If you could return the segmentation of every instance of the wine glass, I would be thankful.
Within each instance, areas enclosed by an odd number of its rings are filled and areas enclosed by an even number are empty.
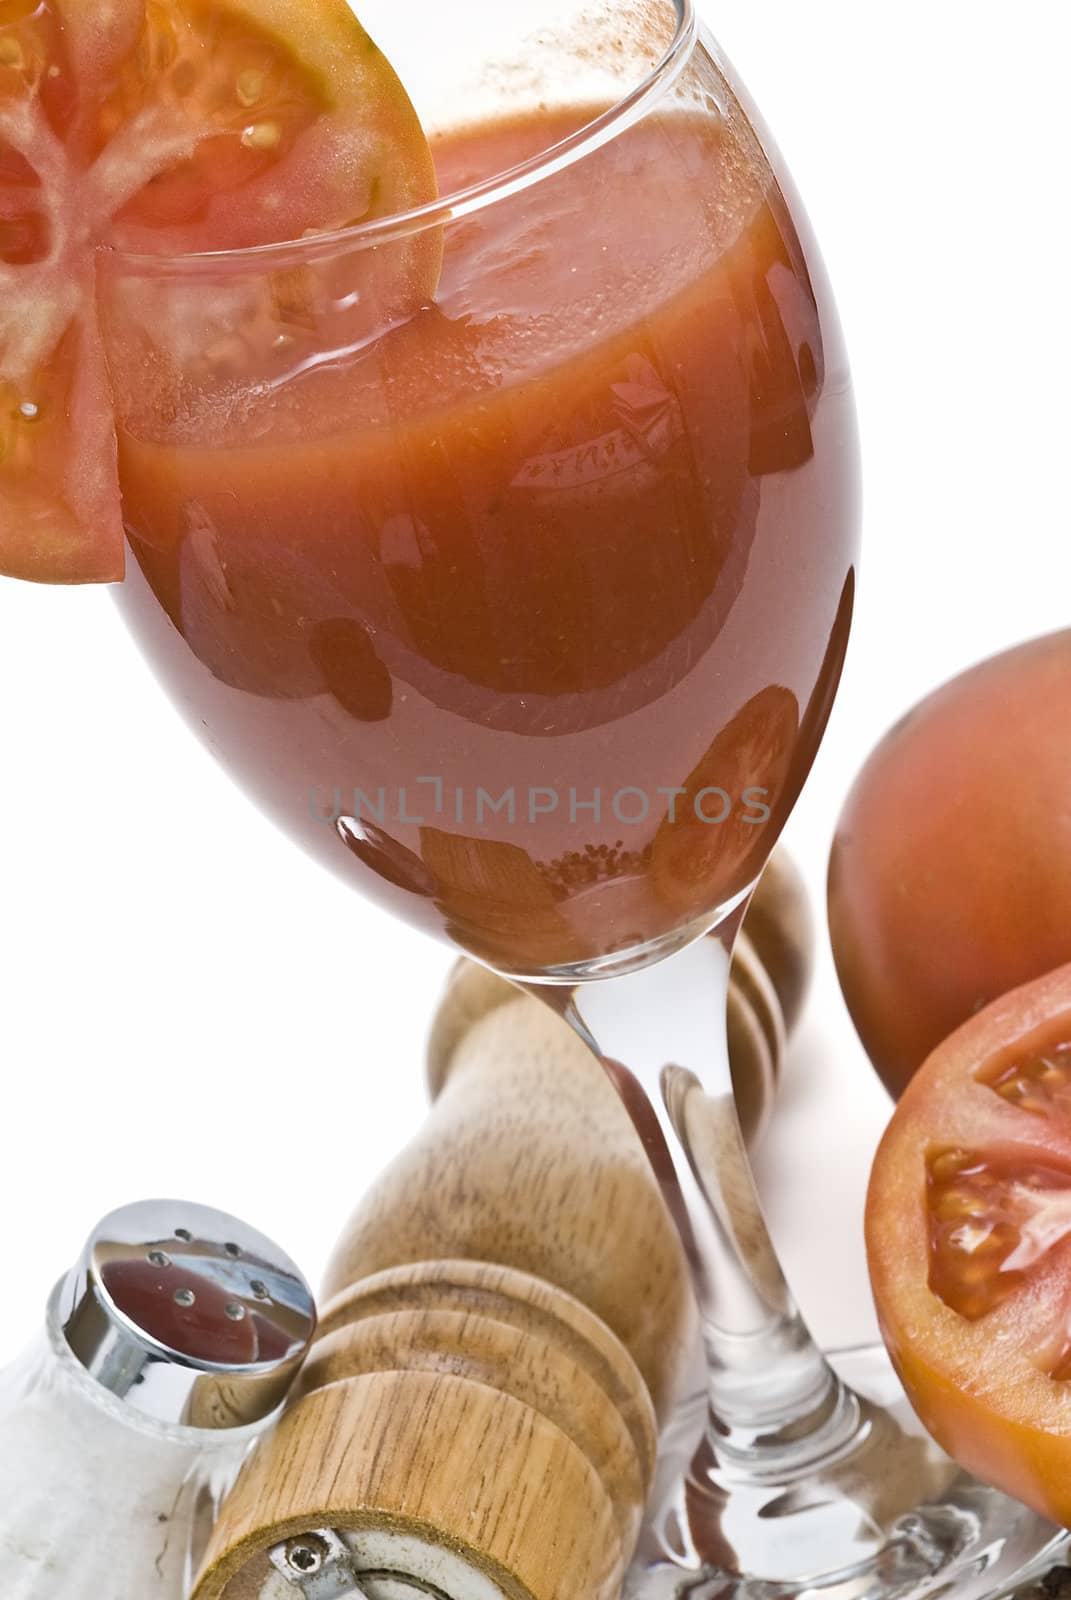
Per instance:
[[[578,1029],[613,1078],[647,1147],[692,1264],[707,1357],[707,1392],[675,1419],[649,1527],[626,1590],[629,1596],[921,1592],[953,1578],[970,1593],[995,1594],[1058,1536],[1030,1512],[959,1475],[913,1423],[879,1352],[826,1360],[798,1315],[765,1228],[733,1107],[723,1022],[731,951],[752,890],[809,772],[837,690],[851,623],[858,516],[857,437],[847,357],[820,258],[777,152],[689,0],[550,0],[499,7],[470,3],[361,9],[414,95],[437,156],[443,199],[411,214],[275,247],[174,260],[107,255],[100,266],[101,317],[118,405],[120,470],[132,560],[118,602],[152,664],[199,734],[262,806],[313,855],[391,909],[530,989]],[[437,293],[429,300],[423,270],[442,253]]]

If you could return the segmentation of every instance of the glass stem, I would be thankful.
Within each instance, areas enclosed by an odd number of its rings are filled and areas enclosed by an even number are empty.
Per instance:
[[[685,1247],[695,1286],[707,1359],[711,1426],[709,1444],[720,1457],[745,1464],[749,1475],[769,1470],[777,1459],[801,1468],[841,1447],[857,1426],[856,1408],[812,1338],[794,1302],[766,1226],[739,1123],[731,1081],[726,1020],[732,944],[740,919],[659,964],[633,974],[562,990],[539,986],[532,991],[569,1021],[608,1072],[642,1140]]]

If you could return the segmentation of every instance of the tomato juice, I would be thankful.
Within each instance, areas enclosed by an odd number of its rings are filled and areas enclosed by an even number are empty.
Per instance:
[[[119,416],[120,480],[132,559],[118,601],[148,657],[195,729],[264,808],[317,858],[393,909],[512,973],[541,974],[667,948],[738,896],[756,877],[811,765],[839,677],[851,614],[857,514],[853,399],[838,326],[822,272],[750,129],[692,108],[664,109],[560,170],[445,225],[442,276],[435,299],[377,327],[336,261],[328,273],[265,269],[260,296],[199,279],[189,289],[119,284],[105,316]],[[583,108],[518,117],[435,141],[441,190],[448,195],[549,148],[596,114]]]

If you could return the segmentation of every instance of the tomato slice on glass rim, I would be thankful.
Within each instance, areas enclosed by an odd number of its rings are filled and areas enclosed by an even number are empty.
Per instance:
[[[964,1025],[929,1058],[900,1101],[876,1156],[867,1202],[866,1229],[869,1267],[882,1332],[912,1404],[938,1443],[966,1469],[1060,1523],[1071,1524],[1071,969],[1070,965],[1001,999]]]
[[[108,377],[94,303],[95,261],[99,249],[172,256],[246,248],[389,216],[436,197],[431,149],[401,83],[343,0],[0,0],[0,573],[51,582],[114,581],[123,575],[123,536]],[[438,263],[435,242],[418,238],[392,257],[392,269],[410,274],[415,304],[434,292]]]

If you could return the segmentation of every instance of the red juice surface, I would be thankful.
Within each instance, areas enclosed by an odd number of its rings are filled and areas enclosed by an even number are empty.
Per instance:
[[[340,351],[299,272],[274,275],[277,365],[252,383],[242,331],[189,356],[190,372],[212,370],[216,405],[146,377],[121,403],[120,467],[133,561],[119,601],[145,652],[196,730],[264,808],[318,858],[393,909],[508,971],[535,974],[672,942],[735,898],[757,875],[813,761],[839,677],[850,622],[857,514],[855,423],[847,367],[824,281],[755,147],[721,121],[678,109],[650,118],[559,173],[448,227],[437,301]],[[485,126],[437,143],[444,193],[548,147],[591,115],[582,111]]]

